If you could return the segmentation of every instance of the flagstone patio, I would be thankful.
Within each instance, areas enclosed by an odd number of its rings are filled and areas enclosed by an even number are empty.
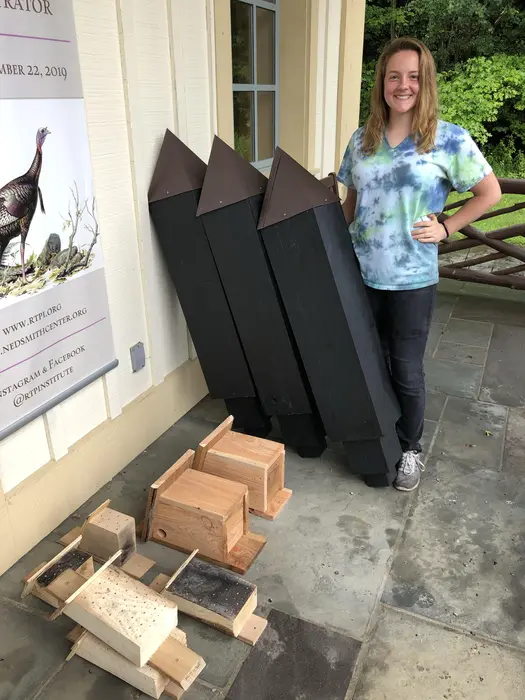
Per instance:
[[[204,656],[208,666],[184,697],[188,700],[311,700],[434,700],[462,698],[520,700],[525,696],[525,380],[522,349],[525,343],[525,293],[444,281],[441,286],[425,361],[429,391],[424,442],[427,466],[419,493],[408,495],[389,489],[372,490],[347,471],[342,451],[334,444],[318,459],[303,460],[287,451],[287,485],[295,491],[286,509],[274,523],[252,517],[252,529],[268,536],[268,543],[247,576],[258,585],[261,615],[269,615],[269,628],[255,649],[181,615],[181,625],[188,633],[188,645]],[[113,507],[141,519],[148,486],[189,447],[194,447],[225,414],[221,402],[203,400],[0,579],[0,700],[143,700],[144,695],[80,659],[65,662],[68,646],[64,637],[72,625],[64,615],[52,624],[45,619],[48,607],[34,598],[20,600],[21,579],[28,571],[60,550],[56,540],[108,497]],[[170,573],[184,557],[154,543],[140,544],[139,550],[159,563],[146,582],[159,572]]]

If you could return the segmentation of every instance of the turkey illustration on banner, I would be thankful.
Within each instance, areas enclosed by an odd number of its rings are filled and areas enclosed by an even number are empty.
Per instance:
[[[0,27],[0,440],[21,427],[116,366],[100,240],[104,233],[100,228],[93,183],[72,0],[51,0],[29,4],[33,11],[26,10],[25,3],[1,4]]]

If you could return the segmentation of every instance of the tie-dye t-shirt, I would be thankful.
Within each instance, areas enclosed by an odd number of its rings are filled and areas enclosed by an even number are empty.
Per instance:
[[[363,126],[354,133],[346,150],[338,175],[338,180],[348,187],[357,190],[355,218],[349,229],[365,284],[376,289],[399,290],[416,289],[436,284],[439,278],[438,269],[437,244],[422,243],[413,239],[411,233],[414,223],[424,220],[431,213],[441,213],[452,188],[460,192],[465,192],[477,184],[492,170],[467,131],[459,126],[439,120],[434,150],[428,153],[418,153],[413,138],[409,136],[395,148],[391,148],[385,136],[379,149],[374,155],[364,156],[361,149],[364,130]]]

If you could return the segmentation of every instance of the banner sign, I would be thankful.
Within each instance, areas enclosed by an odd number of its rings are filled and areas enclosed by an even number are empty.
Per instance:
[[[93,186],[72,0],[0,0],[0,440],[116,366],[100,242],[100,231]]]

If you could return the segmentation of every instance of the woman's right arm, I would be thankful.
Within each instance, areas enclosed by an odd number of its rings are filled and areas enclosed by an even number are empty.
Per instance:
[[[343,210],[346,222],[348,225],[354,221],[355,215],[355,211],[357,196],[357,192],[354,188],[349,188],[347,192],[347,196],[342,205]]]

